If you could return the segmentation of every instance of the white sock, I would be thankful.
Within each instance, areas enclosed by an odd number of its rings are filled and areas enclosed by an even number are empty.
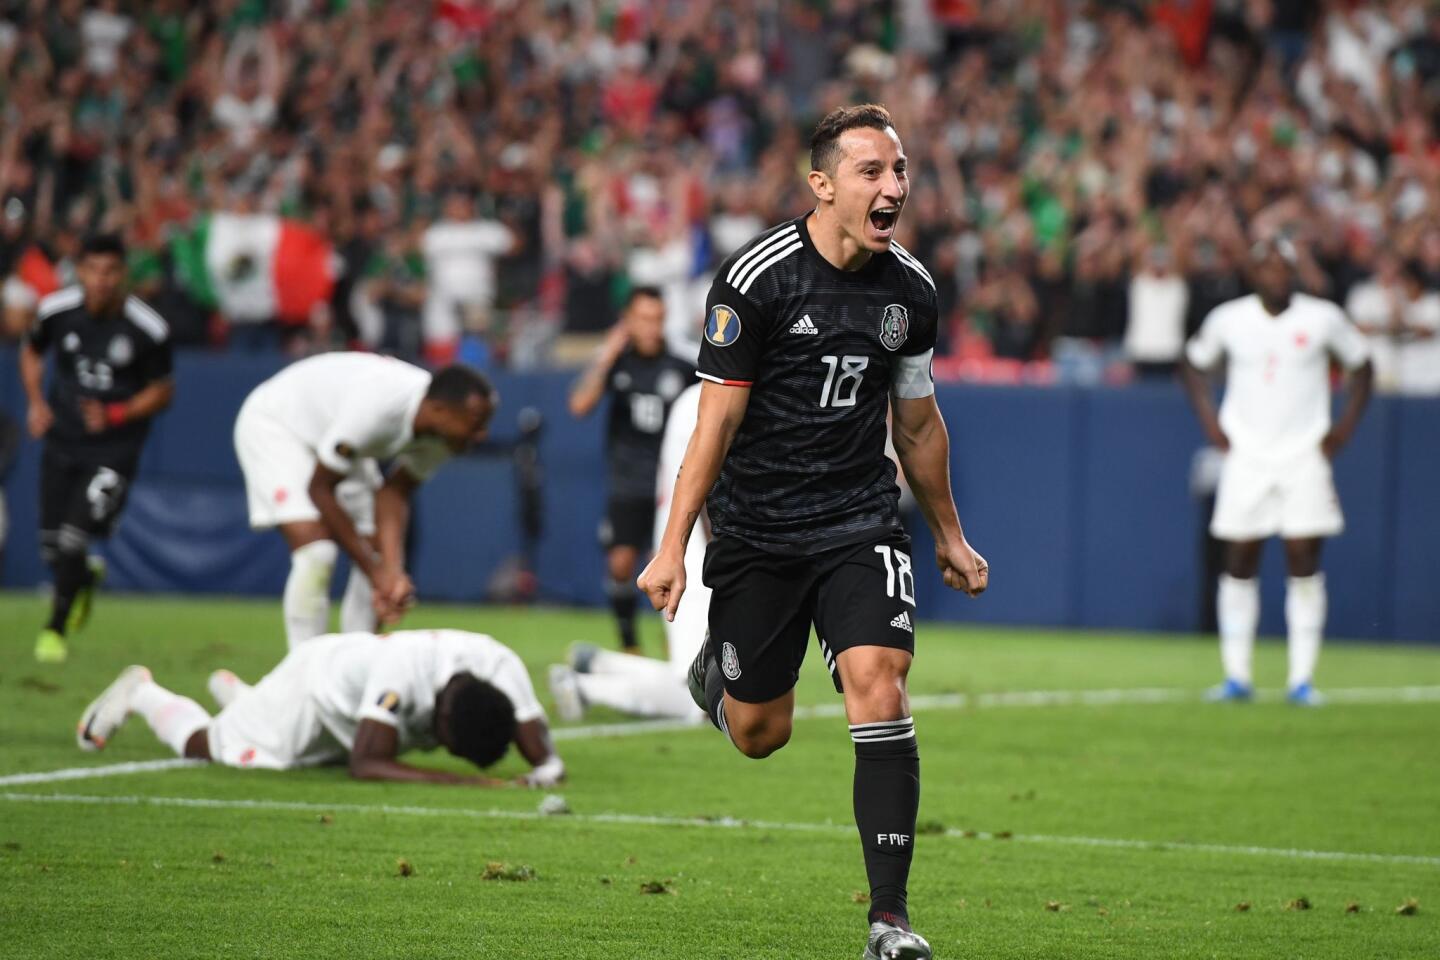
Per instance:
[[[348,576],[346,588],[341,601],[340,612],[340,630],[345,633],[356,632],[373,633],[378,625],[372,601],[372,587],[367,577],[359,570],[352,566]]]
[[[604,649],[596,649],[591,657],[588,671],[589,675],[601,675],[646,678],[656,677],[662,674],[667,677],[672,676],[668,662],[657,660],[653,658]]]
[[[659,669],[649,676],[606,674],[577,674],[576,678],[583,697],[587,703],[607,706],[630,715],[684,719],[700,718],[685,686],[670,673],[668,665],[657,661],[650,661]]]
[[[292,551],[291,568],[286,584],[282,600],[288,647],[293,650],[298,644],[326,632],[328,627],[329,601],[329,585],[338,553],[338,548],[334,541],[318,540]]]
[[[227,707],[242,693],[252,688],[229,669],[220,669],[213,672],[207,680],[207,688],[213,698],[222,710]]]
[[[1219,627],[1222,665],[1226,678],[1248,686],[1252,684],[1252,656],[1260,612],[1259,582],[1256,578],[1242,579],[1220,574],[1217,598],[1217,616]]]
[[[1293,689],[1303,683],[1311,683],[1318,660],[1327,613],[1327,597],[1324,573],[1317,573],[1308,577],[1292,577],[1287,580],[1286,615],[1288,634],[1289,688]]]
[[[179,756],[183,757],[186,743],[195,732],[208,726],[211,718],[201,706],[193,700],[165,689],[151,680],[137,686],[131,697],[130,710],[142,716],[158,738],[165,743]]]

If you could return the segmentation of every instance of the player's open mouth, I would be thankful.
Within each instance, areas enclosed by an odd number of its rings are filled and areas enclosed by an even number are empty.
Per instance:
[[[891,206],[872,210],[869,215],[871,225],[880,234],[887,235],[893,230],[900,211],[899,206]]]

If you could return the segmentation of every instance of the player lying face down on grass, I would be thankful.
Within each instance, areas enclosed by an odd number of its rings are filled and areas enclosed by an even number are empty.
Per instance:
[[[404,566],[404,544],[413,493],[445,460],[483,439],[499,399],[483,374],[459,364],[431,373],[396,359],[361,353],[331,353],[298,361],[255,388],[242,406],[234,428],[235,449],[245,478],[250,521],[253,529],[279,528],[291,551],[291,567],[282,600],[287,640],[290,647],[327,631],[329,616],[329,583],[341,548],[354,563],[341,604],[341,632],[368,631],[398,621],[414,600],[415,588]],[[380,464],[387,461],[391,465],[382,483]]]
[[[703,380],[697,422],[675,482],[670,518],[656,555],[638,581],[656,608],[673,618],[686,590],[685,549],[702,507],[707,509],[714,538],[707,548],[703,579],[710,588],[709,639],[689,672],[695,702],[746,757],[765,758],[790,739],[795,685],[813,623],[836,688],[843,692],[855,753],[854,805],[871,892],[866,958],[929,958],[931,949],[910,927],[906,894],[919,792],[919,762],[905,684],[914,651],[915,581],[908,538],[900,521],[895,467],[885,455],[887,411],[893,411],[894,448],[936,542],[936,559],[946,585],[975,597],[988,587],[988,566],[962,533],[949,484],[949,437],[935,401],[930,367],[938,321],[935,285],[924,267],[893,239],[909,190],[908,166],[900,139],[883,107],[868,105],[832,111],[815,129],[808,181],[817,202],[812,213],[764,232],[722,264],[709,294],[698,374]]]
[[[512,781],[414,767],[397,759],[406,750],[440,747],[485,769],[500,760],[513,742],[533,769],[514,783],[548,787],[564,779],[565,769],[551,742],[545,716],[519,656],[490,636],[453,630],[423,630],[387,634],[335,634],[318,637],[291,651],[278,666],[252,687],[227,670],[213,672],[207,687],[221,709],[213,718],[196,701],[160,686],[145,666],[129,666],[83,713],[77,726],[77,742],[83,750],[103,750],[130,714],[140,714],[156,736],[178,755],[242,768],[289,769],[344,763],[357,779],[498,786]]]

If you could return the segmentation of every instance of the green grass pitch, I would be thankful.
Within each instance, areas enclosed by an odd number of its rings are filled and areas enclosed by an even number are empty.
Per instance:
[[[574,815],[537,817],[538,792],[353,783],[339,769],[275,774],[200,767],[51,782],[0,783],[0,956],[22,958],[480,958],[857,958],[863,942],[865,881],[850,811],[852,752],[841,718],[800,718],[791,745],[763,763],[744,759],[709,728],[561,741],[572,780],[561,789]],[[1218,673],[1213,643],[1192,638],[974,629],[924,624],[911,689],[917,695],[968,693],[969,700],[916,711],[924,789],[911,894],[913,920],[943,958],[1440,958],[1440,699],[1398,702],[1400,689],[1440,685],[1440,649],[1331,645],[1321,661],[1321,689],[1373,691],[1311,711],[1266,701],[1243,707],[1202,705],[1197,695]],[[207,704],[203,678],[218,665],[256,679],[283,654],[278,603],[103,596],[66,666],[37,666],[28,651],[44,606],[35,595],[0,595],[0,776],[167,757],[137,718],[97,757],[75,749],[72,726],[82,706],[128,662],[147,663],[161,682]],[[610,642],[609,621],[598,613],[429,606],[416,610],[408,626],[455,626],[493,633],[527,659],[544,699],[543,670],[577,638]],[[1112,703],[1067,698],[1042,706],[988,693],[1127,690]],[[838,704],[816,656],[810,656],[798,695],[804,705]],[[1265,643],[1256,661],[1262,688],[1283,681],[1283,647]],[[646,641],[658,648],[658,622],[650,621]],[[513,753],[500,770],[521,772]]]

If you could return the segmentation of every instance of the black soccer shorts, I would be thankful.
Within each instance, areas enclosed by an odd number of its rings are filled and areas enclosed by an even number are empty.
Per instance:
[[[46,442],[42,453],[40,483],[40,527],[42,548],[57,548],[63,531],[70,540],[87,541],[91,538],[104,538],[111,534],[125,504],[138,459],[136,455],[117,456],[104,463],[76,455],[57,443]]]
[[[651,549],[656,509],[655,497],[615,497],[608,500],[606,516],[600,527],[599,537],[602,547],[606,549],[617,546],[631,546],[643,553]]]
[[[877,539],[796,558],[762,551],[734,538],[716,538],[707,548],[703,577],[712,592],[709,614],[709,640],[711,651],[724,676],[726,691],[735,699],[750,703],[768,702],[784,694],[797,683],[813,622],[826,664],[838,692],[842,689],[835,659],[843,650],[862,645],[889,647],[914,653],[914,577],[908,536],[890,533]]]

